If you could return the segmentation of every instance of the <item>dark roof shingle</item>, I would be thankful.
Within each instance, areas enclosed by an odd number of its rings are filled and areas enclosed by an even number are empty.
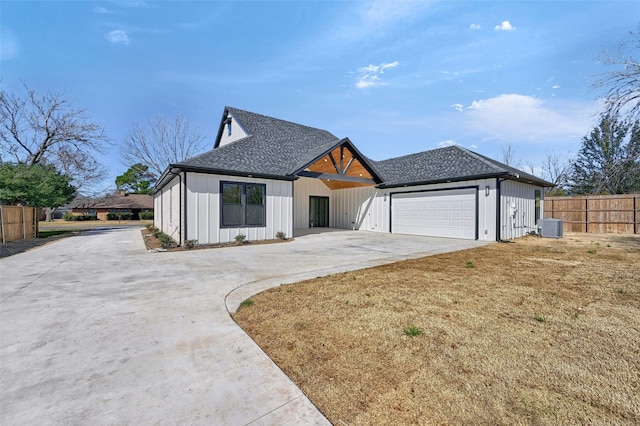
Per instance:
[[[381,174],[384,180],[383,186],[391,186],[452,181],[458,181],[484,177],[511,175],[517,175],[521,178],[540,184],[548,183],[536,177],[456,145],[448,147],[426,151],[372,163]]]
[[[214,149],[208,152],[172,165],[179,168],[203,170],[214,173],[236,173],[259,176],[293,178],[293,174],[343,141],[327,131],[231,107],[225,107],[222,123],[224,123],[228,115],[247,132],[248,136],[219,147],[219,138]],[[504,164],[458,146],[451,146],[379,161],[363,158],[383,181],[382,186],[396,186],[467,180],[479,178],[507,176],[544,186],[552,186],[548,182]]]
[[[216,148],[208,152],[176,164],[175,166],[184,168],[192,167],[219,170],[224,170],[262,175],[285,176],[289,175],[309,161],[327,150],[340,141],[337,137],[327,131],[274,118],[226,106],[226,111],[249,133],[248,137],[236,141]]]

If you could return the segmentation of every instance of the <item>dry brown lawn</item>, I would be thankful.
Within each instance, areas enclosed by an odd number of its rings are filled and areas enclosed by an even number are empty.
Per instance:
[[[515,241],[325,277],[275,288],[255,296],[233,316],[237,322],[291,378],[334,425],[439,424],[640,424],[640,236],[569,234],[559,240],[526,237]],[[423,333],[413,337],[404,334],[410,326]]]

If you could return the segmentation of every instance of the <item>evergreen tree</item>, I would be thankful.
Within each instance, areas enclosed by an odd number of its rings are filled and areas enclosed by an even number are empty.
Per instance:
[[[620,121],[614,117],[605,115],[601,119],[599,125],[593,129],[588,136],[583,137],[582,146],[575,161],[573,162],[570,180],[570,192],[574,194],[614,194],[640,192],[640,124],[636,121],[632,123],[625,121]]]
[[[149,167],[140,163],[137,163],[130,167],[126,172],[119,176],[117,176],[115,182],[118,190],[126,193],[143,194],[148,194],[155,179],[153,174],[148,171]]]
[[[0,163],[0,204],[19,205],[57,208],[71,201],[75,197],[76,191],[70,183],[70,178],[57,172],[52,165],[43,165],[39,164],[29,165],[22,163],[15,164],[9,163]]]

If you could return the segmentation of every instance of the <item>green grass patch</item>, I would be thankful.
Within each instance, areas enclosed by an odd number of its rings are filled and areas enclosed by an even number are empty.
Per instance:
[[[254,303],[254,301],[250,299],[243,300],[240,304],[241,307],[249,307],[253,305]]]
[[[545,323],[547,320],[545,315],[539,314],[534,317],[536,321],[543,323]]]
[[[71,230],[51,230],[49,231],[39,231],[38,234],[38,238],[46,238],[50,237],[67,233],[74,232]]]
[[[412,337],[416,337],[422,334],[424,332],[421,328],[413,326],[408,327],[404,328],[403,333],[407,336]]]

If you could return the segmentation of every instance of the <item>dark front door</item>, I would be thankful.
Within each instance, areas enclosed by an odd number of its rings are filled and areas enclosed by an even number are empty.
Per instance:
[[[309,227],[329,227],[329,197],[310,196],[309,203]]]

